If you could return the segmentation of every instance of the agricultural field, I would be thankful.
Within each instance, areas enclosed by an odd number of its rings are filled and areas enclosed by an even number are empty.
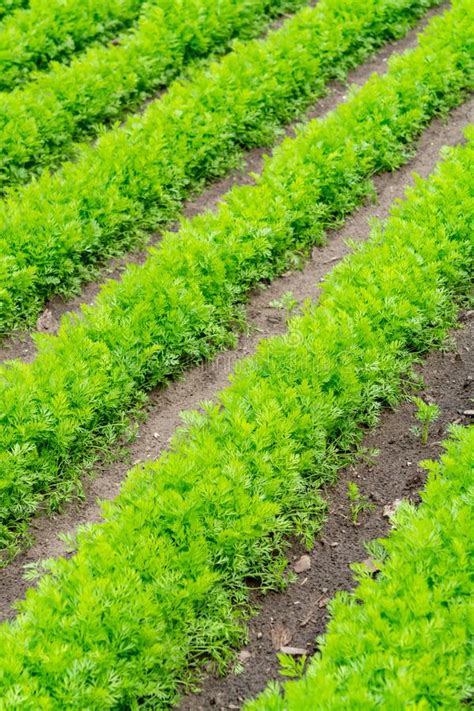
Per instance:
[[[472,300],[474,243],[474,4],[471,0],[223,0],[0,0],[0,711],[147,709],[274,711],[464,708],[473,701],[474,308]]]

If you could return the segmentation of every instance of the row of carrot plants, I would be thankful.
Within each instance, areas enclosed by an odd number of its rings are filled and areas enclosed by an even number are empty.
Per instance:
[[[393,522],[395,527],[387,540],[375,542],[380,572],[376,581],[359,565],[359,585],[354,594],[340,594],[330,606],[332,616],[326,636],[318,640],[321,648],[302,680],[285,684],[283,689],[275,683],[256,701],[245,706],[246,711],[316,711],[320,709],[354,709],[461,708],[471,697],[474,680],[471,662],[473,580],[471,562],[474,554],[473,535],[474,493],[472,479],[474,468],[474,427],[453,429],[441,462],[425,462],[429,475],[422,496],[422,504],[418,509],[407,503],[398,509]]]
[[[310,122],[292,139],[287,139],[275,152],[255,186],[234,188],[216,212],[210,211],[182,224],[180,232],[168,233],[142,266],[131,266],[121,281],[108,281],[94,306],[84,306],[81,314],[66,317],[57,336],[37,334],[38,356],[30,365],[13,360],[0,368],[0,492],[0,540],[2,548],[13,550],[27,527],[29,517],[41,506],[55,506],[74,492],[86,464],[92,460],[95,445],[112,442],[123,429],[131,405],[143,400],[143,393],[193,363],[208,357],[235,340],[231,331],[240,312],[239,306],[251,286],[286,269],[296,251],[322,241],[326,227],[336,224],[372,191],[371,176],[378,171],[394,169],[408,159],[415,139],[432,116],[459,103],[472,77],[472,60],[463,50],[472,31],[465,18],[466,3],[460,2],[442,18],[435,18],[421,38],[421,46],[393,59],[385,76],[374,75],[365,86],[323,120]]]
[[[95,146],[84,149],[76,162],[66,163],[57,174],[41,176],[38,181],[25,187],[0,206],[0,332],[34,318],[50,294],[70,291],[95,272],[97,262],[146,238],[147,232],[177,215],[185,197],[211,179],[223,174],[238,162],[243,148],[270,143],[279,125],[287,122],[316,96],[323,93],[328,79],[360,61],[377,45],[408,28],[414,19],[432,0],[405,0],[402,4],[387,0],[322,0],[313,8],[304,9],[263,41],[247,42],[218,62],[192,74],[188,81],[175,83],[161,100],[150,105],[143,115],[131,117],[125,126],[104,134]],[[441,31],[434,50],[442,55],[438,65],[448,60],[447,76],[463,74],[471,56],[467,39],[474,12],[471,1],[455,0],[455,8],[445,23],[459,29],[454,36]]]
[[[29,0],[0,0],[0,20],[17,8],[25,7],[28,4]]]
[[[324,504],[317,489],[328,481],[361,437],[362,425],[374,425],[383,404],[395,404],[419,354],[441,342],[456,315],[455,297],[469,290],[472,260],[474,142],[450,150],[445,161],[428,181],[419,180],[408,192],[406,201],[395,206],[385,226],[374,226],[371,238],[334,270],[325,283],[319,305],[308,306],[301,316],[290,319],[288,335],[261,342],[256,355],[240,363],[230,386],[202,411],[187,414],[187,428],[175,436],[170,449],[158,461],[137,466],[129,473],[117,500],[104,504],[104,522],[80,531],[76,541],[77,552],[72,558],[49,561],[38,588],[29,591],[16,620],[0,627],[0,707],[20,709],[55,709],[164,708],[176,699],[177,690],[189,683],[193,668],[211,657],[222,669],[232,656],[231,647],[245,636],[242,620],[249,576],[268,588],[283,585],[287,534],[296,531],[308,541],[323,516]]]
[[[145,6],[135,28],[123,37],[119,44],[106,46],[96,45],[67,64],[56,64],[49,73],[43,73],[32,83],[0,96],[0,189],[27,181],[43,168],[70,157],[77,148],[74,142],[94,135],[102,124],[112,122],[143,100],[159,87],[167,85],[192,61],[226,48],[234,37],[248,38],[257,34],[272,16],[302,7],[303,0],[222,0],[216,4],[215,0],[162,0]]]
[[[103,40],[113,37],[120,30],[135,20],[145,0],[102,0],[98,3],[94,0],[30,0],[28,7],[20,8],[5,18],[0,26],[0,90],[7,90],[27,80],[33,71],[47,67],[52,60],[64,61],[74,53],[81,50],[93,40]]]

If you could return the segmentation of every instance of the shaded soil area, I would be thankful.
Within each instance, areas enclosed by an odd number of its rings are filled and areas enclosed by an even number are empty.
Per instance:
[[[403,39],[386,45],[374,55],[372,59],[350,72],[345,83],[335,82],[328,84],[326,96],[318,101],[308,109],[304,116],[282,130],[282,137],[294,135],[295,127],[304,120],[319,117],[332,110],[346,98],[348,84],[363,85],[373,72],[383,73],[390,55],[416,46],[418,33],[422,30],[433,16],[444,12],[449,3],[444,3],[440,7],[431,9],[411,32]],[[142,264],[149,254],[145,248],[133,251],[122,257],[111,260],[102,270],[98,280],[86,284],[78,295],[70,299],[55,296],[47,304],[37,321],[36,330],[45,333],[56,333],[59,327],[61,316],[68,311],[79,312],[82,303],[93,303],[105,279],[111,278],[118,279],[128,264]],[[202,193],[189,199],[183,206],[183,214],[188,217],[215,207],[224,194],[235,185],[251,184],[254,182],[249,173],[253,172],[260,173],[263,167],[263,158],[273,150],[268,146],[244,152],[241,169],[233,172],[228,176],[212,184]],[[29,362],[35,358],[36,347],[30,333],[19,333],[3,340],[0,346],[0,361],[16,358]],[[155,244],[161,239],[162,231],[152,234],[147,246]],[[283,22],[283,17],[273,23],[274,28]],[[176,223],[167,227],[176,230]]]
[[[181,423],[180,411],[198,407],[202,401],[214,399],[216,393],[227,385],[229,376],[238,360],[253,353],[260,340],[286,332],[285,313],[270,306],[271,302],[279,299],[289,290],[301,304],[307,298],[316,299],[318,292],[316,286],[349,251],[346,240],[365,240],[369,233],[369,220],[375,216],[385,218],[394,199],[402,197],[406,185],[410,183],[413,170],[424,178],[432,171],[438,160],[440,148],[444,145],[454,145],[462,141],[464,127],[474,119],[474,98],[448,115],[448,122],[434,121],[419,140],[417,153],[410,163],[396,172],[374,177],[378,203],[361,207],[339,230],[329,233],[327,246],[315,249],[302,270],[290,272],[275,280],[268,286],[255,289],[250,296],[247,312],[250,328],[248,334],[242,336],[234,350],[223,352],[211,361],[188,371],[182,378],[152,392],[136,440],[129,448],[128,457],[118,456],[117,461],[97,465],[94,478],[85,480],[85,501],[66,506],[61,514],[35,517],[29,530],[35,541],[33,546],[0,572],[0,618],[13,617],[12,603],[23,596],[27,588],[34,583],[23,580],[22,576],[25,565],[48,557],[65,554],[65,546],[58,538],[58,533],[73,531],[79,524],[100,520],[99,499],[111,499],[117,495],[130,464],[157,458],[166,447],[170,437]]]
[[[428,443],[425,447],[411,429],[415,423],[413,404],[406,402],[395,410],[384,412],[379,427],[368,433],[364,440],[365,456],[341,473],[338,483],[325,492],[329,505],[328,519],[307,559],[302,557],[306,552],[299,544],[293,545],[290,552],[291,569],[306,567],[284,593],[253,596],[253,601],[260,606],[259,614],[249,623],[249,644],[238,654],[238,671],[223,678],[208,676],[203,683],[201,692],[185,697],[178,708],[183,711],[238,709],[244,701],[252,698],[265,688],[269,680],[284,680],[279,675],[277,654],[281,647],[290,646],[312,654],[316,648],[315,639],[324,632],[328,621],[327,602],[339,590],[348,590],[354,586],[350,563],[366,561],[370,566],[370,558],[363,545],[368,541],[386,535],[390,526],[387,509],[403,497],[419,502],[419,492],[424,483],[425,473],[418,465],[419,460],[439,457],[441,451],[440,442],[446,436],[449,423],[470,424],[474,419],[464,412],[472,412],[474,392],[474,310],[461,315],[462,329],[454,333],[456,346],[452,352],[433,352],[418,371],[424,378],[425,386],[420,396],[439,405],[441,412],[439,420],[432,425]],[[347,488],[349,482],[355,482],[374,505],[374,511],[361,513],[357,526],[352,523]],[[378,457],[372,454],[373,449],[379,451]]]

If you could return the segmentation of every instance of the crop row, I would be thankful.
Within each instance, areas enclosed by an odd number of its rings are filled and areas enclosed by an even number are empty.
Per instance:
[[[27,182],[40,169],[70,157],[74,149],[74,142],[96,133],[101,122],[111,122],[155,90],[166,85],[191,61],[222,49],[236,36],[247,38],[258,33],[269,17],[300,7],[303,0],[222,0],[216,5],[215,0],[156,2],[144,8],[136,27],[115,46],[94,46],[67,65],[57,65],[26,86],[0,97],[0,191],[10,185]]]
[[[4,18],[7,15],[14,10],[18,8],[23,7],[28,4],[29,0],[0,0],[0,20]]]
[[[33,363],[10,362],[0,368],[0,479],[2,483],[0,507],[0,539],[2,547],[14,546],[32,513],[48,502],[54,506],[73,491],[86,457],[90,457],[95,442],[111,442],[123,426],[130,407],[146,391],[191,363],[208,357],[233,340],[232,328],[248,289],[262,279],[269,279],[286,268],[293,252],[321,241],[328,226],[336,224],[372,190],[371,176],[378,171],[393,169],[408,159],[414,141],[431,117],[459,103],[472,76],[472,60],[464,51],[472,30],[465,20],[468,2],[457,2],[453,10],[432,21],[420,39],[421,46],[391,61],[386,76],[373,75],[367,84],[323,120],[310,122],[292,139],[287,139],[275,152],[255,186],[233,188],[217,212],[210,211],[182,224],[179,233],[168,233],[142,266],[132,266],[119,282],[111,281],[103,288],[95,306],[83,306],[83,314],[66,317],[57,336],[37,335],[38,355]]]
[[[189,682],[189,670],[202,663],[203,654],[222,667],[231,657],[231,646],[244,636],[241,611],[247,595],[245,580],[258,578],[265,589],[282,585],[287,534],[297,531],[308,542],[323,517],[324,505],[317,488],[334,477],[335,471],[360,439],[363,425],[375,425],[382,404],[394,404],[417,356],[443,339],[456,313],[454,296],[468,291],[472,252],[474,143],[452,150],[433,178],[410,189],[406,201],[395,206],[385,227],[375,226],[370,240],[337,267],[325,283],[319,305],[307,307],[303,315],[290,321],[288,335],[261,342],[257,354],[239,364],[231,386],[221,393],[216,404],[205,404],[205,413],[188,413],[188,427],[175,436],[170,450],[157,461],[134,467],[115,501],[104,504],[105,521],[80,532],[74,557],[49,562],[37,589],[30,590],[15,622],[0,627],[0,707],[20,709],[136,708],[137,702],[159,709],[174,701],[178,684]]]
[[[0,90],[6,90],[28,79],[34,70],[45,68],[53,60],[64,61],[73,54],[81,50],[93,40],[103,40],[109,38],[136,19],[144,0],[102,0],[98,3],[94,0],[30,0],[28,7],[18,10],[5,18],[0,27]]]
[[[332,617],[326,636],[318,640],[322,650],[312,662],[306,676],[300,681],[287,683],[283,690],[274,684],[256,701],[245,706],[246,711],[316,711],[320,709],[354,709],[459,708],[470,698],[472,691],[471,653],[469,631],[472,627],[472,600],[474,588],[469,561],[473,558],[474,503],[472,481],[474,466],[474,427],[452,429],[451,439],[445,442],[446,452],[439,463],[425,463],[429,475],[419,509],[407,503],[399,508],[394,519],[395,529],[386,541],[379,541],[387,561],[378,561],[379,575],[376,581],[359,567],[360,583],[354,595],[342,594],[330,605]]]
[[[188,81],[175,83],[161,100],[150,105],[142,116],[131,117],[125,125],[103,135],[95,147],[84,148],[76,162],[67,163],[54,176],[44,175],[0,206],[0,332],[32,319],[50,294],[69,291],[94,273],[98,261],[145,238],[146,232],[176,216],[186,195],[237,164],[243,147],[269,144],[278,128],[324,91],[328,79],[347,70],[384,41],[406,30],[423,9],[437,0],[407,0],[402,4],[387,0],[320,0],[315,8],[306,8],[265,39],[236,45],[236,49],[220,61],[192,73]],[[452,62],[461,68],[470,60],[465,32],[474,16],[473,3],[457,0],[454,15],[460,27],[459,37],[452,38],[453,51]],[[440,40],[440,53],[446,58],[446,43],[452,39],[447,33]]]

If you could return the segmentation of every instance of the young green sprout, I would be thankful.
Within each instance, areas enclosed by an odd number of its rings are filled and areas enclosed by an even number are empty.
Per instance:
[[[283,653],[277,654],[279,662],[279,673],[280,675],[292,678],[300,678],[303,676],[307,657],[307,655],[295,656]]]
[[[288,291],[283,294],[281,298],[273,300],[268,304],[273,308],[285,310],[287,312],[288,316],[292,314],[299,305],[297,300],[291,291]]]
[[[358,515],[364,511],[369,511],[374,510],[375,506],[369,500],[367,496],[361,494],[358,485],[354,482],[348,482],[347,494],[351,503],[350,506],[351,518],[353,525],[358,525]]]
[[[415,413],[415,417],[420,422],[421,427],[416,426],[411,429],[415,434],[420,436],[423,445],[427,445],[430,424],[438,419],[440,412],[440,408],[434,403],[427,403],[420,398],[414,396],[413,401],[417,409]]]

